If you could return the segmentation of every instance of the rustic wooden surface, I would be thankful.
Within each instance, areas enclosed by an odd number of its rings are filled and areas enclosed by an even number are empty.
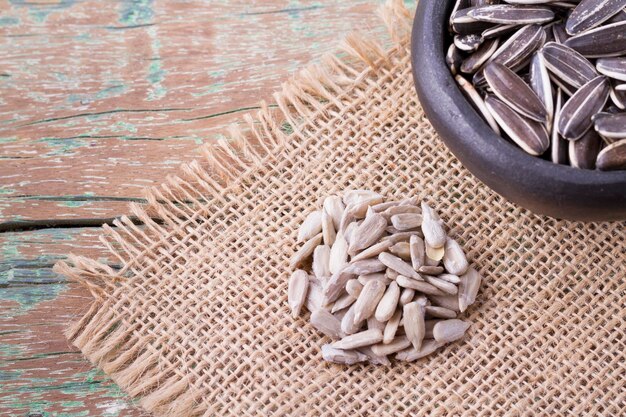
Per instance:
[[[50,270],[53,264],[71,252],[113,262],[97,239],[99,225],[125,213],[128,201],[142,201],[142,188],[160,183],[166,174],[175,173],[181,163],[197,157],[198,144],[215,139],[228,126],[264,99],[271,101],[271,94],[292,72],[334,48],[347,32],[378,27],[377,0],[320,0],[312,2],[293,0],[0,0],[0,217],[0,415],[89,416],[139,416],[143,412],[103,374],[95,370],[62,336],[64,326],[90,302],[88,293]]]

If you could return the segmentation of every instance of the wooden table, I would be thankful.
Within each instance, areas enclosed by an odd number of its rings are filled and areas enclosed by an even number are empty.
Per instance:
[[[376,0],[320,0],[313,2],[294,0],[0,0],[0,301],[0,415],[101,415],[111,416],[142,415],[142,411],[101,372],[95,370],[63,336],[63,329],[90,301],[89,293],[51,270],[54,263],[71,252],[114,263],[98,240],[99,225],[125,213],[128,201],[142,201],[142,188],[160,183],[166,175],[176,173],[180,164],[198,157],[198,144],[216,139],[224,129],[264,99],[271,101],[271,94],[291,73],[333,49],[345,34],[355,29],[368,29],[377,25]]]

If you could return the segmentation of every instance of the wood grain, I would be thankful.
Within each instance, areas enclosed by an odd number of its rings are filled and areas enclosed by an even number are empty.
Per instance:
[[[334,48],[342,37],[351,30],[381,30],[374,12],[379,1],[301,0],[210,1],[206,0],[49,0],[0,2],[0,132],[0,355],[0,415],[77,416],[81,415],[138,416],[144,413],[105,376],[93,368],[61,335],[65,325],[91,302],[88,292],[51,271],[52,265],[71,252],[113,263],[97,238],[100,224],[127,212],[128,201],[142,201],[142,188],[160,183],[167,174],[175,174],[180,164],[198,157],[198,145],[218,138],[225,127],[256,107],[261,99],[271,100],[271,95],[290,74]]]

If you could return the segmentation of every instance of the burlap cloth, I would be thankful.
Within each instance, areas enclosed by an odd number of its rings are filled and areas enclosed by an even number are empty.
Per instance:
[[[75,257],[57,269],[89,286],[96,300],[83,317],[69,328],[67,335],[82,352],[132,396],[141,397],[141,405],[159,415],[256,415],[486,415],[624,415],[626,411],[626,255],[623,223],[588,224],[560,221],[535,215],[504,200],[475,179],[443,145],[422,112],[413,87],[410,70],[408,36],[411,22],[409,12],[395,1],[383,13],[394,46],[387,51],[362,37],[350,37],[341,58],[327,57],[322,65],[307,69],[285,85],[274,97],[280,110],[263,109],[247,119],[248,132],[231,131],[231,141],[206,147],[206,159],[185,166],[181,175],[148,192],[148,206],[131,205],[131,212],[145,223],[141,227],[122,217],[115,228],[105,227],[103,239],[124,266],[118,271],[91,260]],[[319,347],[327,341],[308,322],[308,313],[293,321],[287,307],[288,260],[294,251],[297,226],[322,197],[352,187],[371,188],[390,197],[420,196],[436,207],[485,279],[476,304],[468,312],[473,324],[465,338],[416,363],[396,362],[390,367],[368,365],[342,366],[322,362]]]

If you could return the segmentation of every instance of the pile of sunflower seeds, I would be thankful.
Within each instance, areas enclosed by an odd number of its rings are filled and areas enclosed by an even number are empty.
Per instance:
[[[397,360],[412,361],[427,356],[445,344],[460,339],[471,324],[456,318],[458,314],[465,311],[475,300],[481,281],[479,273],[470,266],[460,245],[446,234],[442,221],[434,210],[424,203],[419,206],[416,198],[385,202],[380,194],[366,190],[350,190],[339,196],[329,196],[324,200],[322,209],[309,214],[301,225],[297,240],[302,244],[291,260],[291,268],[297,268],[289,280],[288,303],[295,319],[304,305],[309,311],[311,325],[335,342],[322,346],[322,356],[327,361],[344,364],[368,361],[375,364],[390,364],[388,356],[394,354]]]
[[[542,157],[556,163],[584,169],[617,170],[626,169],[626,36],[626,0],[503,0],[456,0],[449,21],[453,39],[446,56],[446,62],[463,92],[495,132],[513,142],[529,154]]]

